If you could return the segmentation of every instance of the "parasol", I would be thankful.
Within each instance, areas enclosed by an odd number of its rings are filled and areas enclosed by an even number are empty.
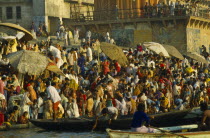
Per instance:
[[[49,62],[46,68],[46,69],[55,73],[61,75],[65,77],[65,75],[58,67],[52,60],[48,59]]]
[[[128,62],[127,58],[123,52],[121,48],[113,44],[102,42],[100,46],[101,46],[101,49],[104,53],[106,55],[111,59],[113,60],[117,60],[118,61],[120,65],[124,66],[128,64]]]
[[[16,36],[18,40],[22,39],[25,35],[26,34],[22,32],[18,32]]]
[[[7,57],[9,59],[10,63],[14,68],[18,70],[19,73],[33,75],[39,75],[43,73],[43,72],[46,68],[49,62],[47,59],[47,57],[37,52],[24,50],[22,50],[17,52],[9,54]]]
[[[145,42],[143,45],[147,48],[154,52],[158,54],[161,54],[166,57],[170,57],[168,52],[167,51],[161,44],[153,42]]]
[[[54,72],[58,74],[63,75],[62,71],[61,71],[53,61],[49,60],[48,57],[47,57],[43,55],[38,52],[25,50],[22,50],[17,52],[9,54],[7,57],[9,59],[10,63],[14,68],[18,70],[19,73],[33,75],[41,75],[44,71],[46,69],[50,71]]]
[[[163,44],[163,46],[169,54],[170,55],[179,59],[183,60],[185,58],[183,56],[174,46],[168,45]]]
[[[208,61],[205,59],[206,58],[201,55],[195,52],[188,52],[183,54],[199,62],[208,64]]]
[[[14,36],[3,36],[5,37],[0,37],[0,39],[8,40],[12,40],[17,38]]]
[[[22,27],[18,25],[10,23],[0,23],[0,27],[2,27],[0,29],[3,30],[4,30],[4,32],[8,34],[8,32],[13,34],[14,35],[18,34],[17,33],[17,31],[20,31],[26,34],[22,37],[21,41],[22,40],[25,41],[29,41],[33,39],[33,37],[31,33]]]

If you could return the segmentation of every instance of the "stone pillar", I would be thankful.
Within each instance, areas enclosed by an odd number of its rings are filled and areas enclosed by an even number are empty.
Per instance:
[[[123,17],[124,19],[127,18],[127,14],[126,7],[127,9],[126,4],[126,0],[122,0],[123,6]]]
[[[97,21],[98,17],[98,0],[94,0],[94,19],[96,19]]]
[[[141,12],[140,14],[141,3],[141,0],[136,0],[135,3],[135,15],[136,17],[140,17]]]
[[[124,10],[123,5],[123,0],[119,0],[119,14],[121,19],[125,18],[124,17],[124,13],[123,8]]]
[[[111,19],[113,15],[112,14],[112,9],[113,11],[111,3],[112,0],[107,0],[107,8],[105,12],[105,14],[107,18],[107,19]]]
[[[133,18],[133,10],[134,6],[133,8],[134,4],[133,0],[130,0],[130,18]]]
[[[154,4],[157,5],[159,1],[160,0],[154,0]]]
[[[141,8],[143,9],[146,3],[146,0],[141,0]]]
[[[150,4],[153,6],[154,4],[156,6],[158,4],[158,0],[150,0]]]
[[[119,9],[120,7],[120,0],[116,0],[116,4],[118,7]]]
[[[129,1],[131,0],[125,0],[125,6],[126,18],[129,18],[130,12],[129,14],[130,10],[129,7],[130,9],[130,4],[129,6],[130,2]]]
[[[97,11],[98,7],[98,0],[94,0],[94,10]]]

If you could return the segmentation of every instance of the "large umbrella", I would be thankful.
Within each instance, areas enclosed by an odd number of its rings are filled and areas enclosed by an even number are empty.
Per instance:
[[[208,61],[205,59],[206,58],[201,55],[195,52],[187,52],[183,54],[199,62],[208,64]]]
[[[110,59],[115,60],[117,60],[118,61],[120,65],[124,66],[128,64],[128,62],[127,58],[123,52],[121,48],[113,44],[102,42],[100,46],[101,46],[101,49],[105,55],[107,55]]]
[[[161,54],[166,57],[170,57],[168,52],[167,51],[161,44],[153,42],[145,42],[143,45],[147,48],[154,52],[158,54]]]
[[[47,57],[43,55],[38,52],[23,50],[17,52],[9,54],[7,57],[9,59],[10,63],[14,68],[18,70],[19,73],[24,74],[35,75],[39,75],[43,73],[45,69],[49,70],[55,73],[62,75],[64,75],[63,73],[57,66],[53,61],[49,60],[48,57]]]
[[[6,36],[4,37],[0,37],[0,39],[8,40],[12,40],[17,38],[14,36]]]
[[[183,56],[174,46],[168,45],[163,44],[163,46],[167,51],[169,54],[170,55],[174,57],[178,58],[182,60],[185,58]]]
[[[24,50],[22,50],[17,52],[9,54],[7,57],[9,59],[10,63],[19,73],[33,75],[39,75],[43,73],[43,72],[46,68],[49,62],[46,56],[43,55],[37,52]]]
[[[25,41],[29,41],[33,39],[33,35],[28,31],[22,27],[18,25],[10,23],[0,23],[0,27],[2,27],[0,29],[5,31],[5,33],[9,33],[8,32],[13,34],[14,35],[18,34],[17,33],[17,31],[20,31],[26,34],[22,37],[21,41],[22,40]]]
[[[65,75],[58,67],[52,60],[48,59],[49,62],[46,68],[48,70],[60,75],[65,76]]]

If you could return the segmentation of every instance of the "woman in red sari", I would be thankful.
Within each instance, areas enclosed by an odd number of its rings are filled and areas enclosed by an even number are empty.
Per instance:
[[[105,75],[109,72],[110,72],[109,66],[110,64],[108,60],[106,60],[103,62],[102,63],[103,74]]]
[[[117,60],[114,60],[114,65],[117,72],[118,74],[120,72],[121,68],[121,67]]]

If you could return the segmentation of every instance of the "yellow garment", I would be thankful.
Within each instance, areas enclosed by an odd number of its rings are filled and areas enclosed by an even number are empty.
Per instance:
[[[151,75],[152,78],[154,76],[154,72],[151,70],[149,70],[149,71]]]
[[[135,100],[131,98],[131,102],[132,108],[131,113],[134,113],[136,110],[136,104]]]
[[[73,38],[73,35],[71,31],[69,31],[69,38]]]
[[[75,80],[71,79],[69,84],[69,88],[73,88],[71,89],[76,90],[78,89],[78,85]]]
[[[206,69],[205,68],[204,73],[208,74],[208,69]]]
[[[4,125],[11,127],[12,126],[10,122],[3,122],[3,126]]]
[[[210,82],[210,78],[209,77],[206,81],[207,83]]]
[[[53,82],[57,83],[61,81],[60,80],[57,76],[53,81]]]
[[[132,95],[137,96],[141,93],[139,87],[137,86],[134,90],[134,94]]]
[[[169,101],[167,97],[164,98],[166,99],[161,101],[161,105],[165,108],[169,108]]]
[[[63,114],[60,112],[57,113],[57,118],[59,119],[63,117]]]
[[[193,71],[192,67],[188,67],[188,69],[187,67],[185,71],[188,73],[192,73],[194,70]]]
[[[40,85],[40,92],[45,92],[46,88],[46,86],[44,82],[41,82]]]
[[[199,103],[204,102],[204,98],[202,97],[200,97],[199,102]]]
[[[17,44],[18,46],[16,39],[12,39],[14,40],[10,40],[9,44],[10,42],[11,52],[17,52]]]
[[[40,52],[38,45],[35,45],[34,50],[36,52]]]
[[[92,111],[94,104],[93,98],[89,98],[87,101],[87,111],[90,112]]]

